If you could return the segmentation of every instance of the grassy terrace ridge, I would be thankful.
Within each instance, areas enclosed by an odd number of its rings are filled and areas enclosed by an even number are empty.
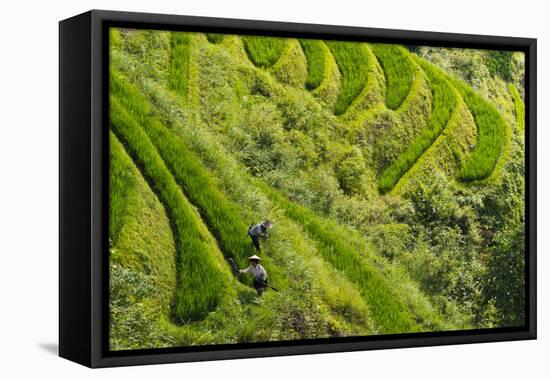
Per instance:
[[[115,140],[110,142],[110,158],[109,193],[109,236],[114,244],[117,239],[127,212],[128,199],[130,192],[130,188],[136,185],[136,180],[132,173],[128,171],[122,156],[121,146]],[[112,134],[109,138],[113,139],[115,138]]]
[[[504,148],[508,142],[509,134],[509,128],[503,117],[496,108],[485,99],[466,84],[460,80],[450,75],[445,76],[460,93],[466,104],[473,116],[477,127],[477,142],[468,158],[464,163],[457,175],[457,179],[462,182],[469,183],[483,180],[488,178],[494,170],[501,157]]]
[[[323,55],[324,68],[322,81],[318,87],[311,92],[315,98],[330,109],[333,114],[334,107],[338,98],[341,84],[341,75],[337,64],[334,57],[326,44],[323,41],[319,46]]]
[[[323,48],[323,42],[319,40],[305,39],[300,39],[300,43],[306,57],[308,69],[308,76],[306,82],[306,89],[313,90],[319,87],[324,77],[325,65],[325,56]]]
[[[381,110],[385,103],[385,79],[383,71],[371,49],[366,44],[365,49],[368,56],[367,63],[368,67],[367,80],[363,89],[356,99],[352,101],[345,113],[340,116],[345,121],[353,121],[357,126],[361,127],[364,121],[369,115]]]
[[[269,68],[269,72],[280,82],[297,88],[304,89],[308,74],[307,60],[302,48],[298,40],[293,38],[291,38],[286,40],[286,42],[279,58],[275,64]]]
[[[383,171],[379,179],[379,189],[381,193],[385,193],[392,189],[398,181],[413,165],[424,152],[430,146],[446,127],[457,104],[459,94],[435,67],[421,59],[415,59],[427,75],[429,85],[433,95],[433,104],[432,111],[428,119],[427,125],[417,137],[412,142],[404,152]]]
[[[369,306],[375,323],[383,332],[398,333],[420,331],[419,326],[415,322],[405,304],[400,302],[391,291],[389,285],[373,267],[369,266],[349,244],[344,235],[340,235],[336,230],[323,224],[322,220],[309,210],[289,200],[273,188],[258,180],[257,184],[272,201],[284,210],[286,215],[303,226],[306,231],[315,243],[318,251],[324,259],[336,269],[343,272],[349,280],[357,285],[359,290]]]
[[[384,71],[386,79],[386,104],[388,108],[394,110],[398,109],[405,100],[411,88],[416,68],[408,52],[404,47],[396,45],[372,44],[371,48],[382,67]]]
[[[163,347],[169,346],[174,342],[167,334],[158,330],[158,316],[168,319],[173,319],[173,307],[176,284],[176,251],[173,234],[165,208],[154,193],[114,133],[110,129],[109,134],[110,164],[117,166],[116,174],[123,184],[126,206],[122,219],[122,226],[116,236],[109,229],[111,242],[109,249],[109,298],[110,314],[109,318],[110,334],[109,344],[112,350]],[[122,194],[117,188],[109,187],[110,193],[114,191]],[[135,316],[146,309],[144,316]]]
[[[112,90],[111,107],[111,128],[127,149],[129,153],[141,169],[154,191],[165,207],[172,225],[177,252],[177,283],[174,297],[173,320],[178,323],[182,323],[203,318],[216,307],[221,298],[225,295],[229,277],[222,270],[212,255],[215,251],[215,247],[206,242],[196,223],[198,219],[153,145],[138,123],[124,108],[117,99],[122,93]]]
[[[519,93],[518,89],[514,85],[510,83],[508,87],[510,93],[512,97],[514,105],[514,111],[516,118],[518,129],[522,134],[525,129],[525,104]]]
[[[368,73],[368,61],[369,55],[367,49],[369,48],[363,43],[343,41],[325,41],[335,59],[341,74],[341,81],[340,92],[334,108],[334,114],[339,115],[344,114],[347,109],[353,101],[361,92],[367,81]]]
[[[188,86],[189,64],[189,55],[191,39],[191,34],[184,32],[170,32],[170,64],[168,72],[168,82],[171,89],[187,96]]]
[[[274,65],[280,57],[284,49],[286,43],[286,39],[277,37],[255,36],[242,36],[241,38],[244,44],[245,50],[249,58],[255,66],[262,68],[268,68]]]

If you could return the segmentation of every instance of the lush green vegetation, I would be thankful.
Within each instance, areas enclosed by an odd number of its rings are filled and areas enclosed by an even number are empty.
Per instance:
[[[514,105],[514,108],[518,129],[520,133],[523,133],[525,128],[525,104],[519,93],[517,89],[513,84],[509,84],[509,91],[512,97]]]
[[[508,126],[497,109],[464,83],[457,79],[452,77],[448,77],[452,84],[460,93],[473,116],[477,127],[477,143],[457,176],[458,179],[464,182],[470,182],[482,180],[488,178],[493,171],[500,157],[507,140]]]
[[[110,305],[111,316],[109,341],[112,349],[120,350],[148,347],[153,348],[173,345],[175,340],[158,327],[159,313],[174,322],[174,295],[176,287],[176,263],[175,258],[177,251],[174,243],[173,232],[165,209],[147,183],[132,160],[114,134],[110,132],[110,160],[118,166],[117,171],[111,173],[117,176],[110,179],[120,181],[117,187],[123,187],[125,198],[125,208],[121,218],[121,226],[116,230],[110,229],[109,263],[111,268],[109,277]],[[116,192],[116,188],[110,187],[111,193]]]
[[[168,79],[169,84],[172,89],[186,95],[188,86],[189,60],[189,55],[191,39],[191,35],[189,33],[181,32],[172,32],[170,41],[171,51],[169,72]]]
[[[225,39],[226,35],[225,34],[207,33],[206,36],[209,42],[216,44],[221,42]]]
[[[285,210],[286,215],[304,226],[309,235],[316,243],[318,252],[332,265],[340,271],[344,272],[349,279],[356,284],[370,307],[375,321],[385,333],[393,333],[410,332],[418,330],[412,318],[405,305],[399,301],[389,287],[389,283],[384,281],[378,272],[365,261],[360,256],[349,243],[347,236],[341,234],[330,224],[325,224],[310,211],[286,199],[280,194],[266,185],[260,186],[276,204]]]
[[[280,57],[284,49],[286,41],[284,38],[257,36],[246,36],[242,38],[246,52],[249,58],[255,66],[263,68],[268,68],[274,65]]]
[[[449,122],[452,113],[457,105],[458,93],[453,89],[445,78],[440,74],[436,68],[418,59],[418,62],[427,75],[433,96],[433,108],[428,120],[427,126],[408,147],[406,151],[402,154],[384,170],[379,179],[379,190],[384,193],[392,189],[400,178],[407,172],[421,155],[435,140],[440,134]]]
[[[504,232],[499,233],[495,239],[495,243],[491,248],[491,260],[487,274],[487,277],[491,283],[485,292],[485,301],[494,301],[495,305],[499,310],[497,317],[498,324],[505,327],[523,326],[525,323],[525,275],[525,229],[522,224],[518,224],[513,228]]]
[[[109,187],[109,227],[111,240],[116,240],[123,224],[128,204],[129,189],[135,185],[135,178],[124,160],[122,156],[121,148],[111,136],[110,147],[110,164]]]
[[[392,45],[372,44],[372,49],[377,58],[382,66],[385,73],[386,81],[386,103],[389,109],[398,109],[404,101],[410,91],[416,68],[414,63],[407,52],[402,46]]]
[[[493,75],[499,75],[503,79],[507,81],[511,81],[513,74],[513,52],[509,51],[488,50],[487,65],[489,72]]]
[[[373,46],[387,53],[392,69],[366,45],[279,39],[277,49],[270,43],[277,39],[236,36],[219,37],[190,34],[184,92],[170,83],[175,61],[172,32],[121,30],[111,33],[112,94],[116,125],[112,124],[110,237],[111,291],[111,348],[116,349],[286,340],[521,325],[524,321],[523,250],[524,160],[521,133],[505,134],[508,142],[488,180],[475,180],[475,185],[465,185],[455,177],[473,156],[481,141],[479,118],[499,111],[507,123],[520,122],[521,98],[508,84],[513,82],[521,93],[521,61],[515,53],[511,82],[489,72],[486,51],[424,48],[411,49],[417,56],[394,46],[402,61],[391,63],[390,48]],[[178,317],[176,310],[183,277],[182,242],[173,207],[184,207],[189,224],[183,237],[200,240],[201,256],[207,256],[208,271],[218,276],[222,293],[211,308]],[[245,232],[250,224],[269,217],[275,224],[268,241],[262,241],[262,259],[274,287],[258,298],[247,279],[232,279],[225,257],[233,256],[243,268],[249,255],[255,252]],[[203,269],[191,266],[185,285],[197,285]],[[469,104],[457,76],[473,87]],[[256,45],[262,65],[255,63],[246,46]],[[335,112],[335,103],[346,96],[347,105]],[[478,101],[487,104],[485,113],[470,104]],[[400,63],[411,75],[396,75]],[[188,296],[204,290],[204,282]],[[147,151],[138,155],[134,148]]]
[[[323,49],[323,42],[319,40],[301,39],[300,43],[307,59],[308,69],[308,75],[306,83],[306,89],[311,90],[318,88],[322,81],[324,76],[325,64],[325,57]]]
[[[152,187],[166,207],[173,225],[178,253],[178,276],[175,297],[174,319],[178,322],[185,322],[204,318],[208,312],[214,309],[222,296],[226,294],[227,276],[223,274],[212,255],[215,251],[213,247],[205,242],[196,224],[197,218],[190,205],[185,199],[152,143],[139,125],[119,103],[118,96],[123,95],[120,90],[121,86],[116,83],[116,75],[112,74],[110,81],[114,83],[111,89],[111,127],[129,151],[151,183]]]
[[[361,92],[367,81],[368,71],[368,47],[364,44],[355,42],[333,41],[327,41],[326,43],[330,49],[336,61],[342,77],[340,91],[334,110],[335,115],[340,115],[344,113]]]
[[[111,88],[111,93],[120,93],[118,99],[128,105],[127,110],[137,119],[147,136],[159,152],[161,157],[172,173],[177,183],[184,191],[188,199],[197,207],[217,239],[224,254],[234,259],[244,266],[251,250],[250,241],[246,235],[248,227],[241,219],[237,208],[217,189],[213,179],[204,169],[193,154],[181,140],[177,138],[155,118],[149,116],[149,107],[144,97],[130,85],[121,81],[112,80],[116,84]]]

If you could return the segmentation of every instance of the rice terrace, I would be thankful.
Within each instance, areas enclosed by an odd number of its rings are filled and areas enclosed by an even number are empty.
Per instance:
[[[524,324],[525,151],[524,56],[518,52],[458,49],[337,41],[111,28],[110,33],[110,179],[109,183],[110,289],[110,350],[119,350],[411,333],[520,326]],[[238,274],[256,253],[269,278],[269,286],[256,291],[251,274]],[[258,249],[251,241],[250,226],[268,219],[272,224],[268,238],[259,240]]]

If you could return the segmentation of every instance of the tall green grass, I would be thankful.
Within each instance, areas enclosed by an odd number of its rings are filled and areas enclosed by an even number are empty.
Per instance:
[[[495,107],[477,93],[465,83],[451,76],[446,77],[451,83],[460,93],[473,116],[477,127],[477,143],[464,163],[457,176],[458,180],[465,182],[472,182],[482,180],[488,178],[494,170],[501,155],[503,149],[507,142],[507,124],[503,117]]]
[[[353,249],[344,233],[335,228],[333,224],[326,223],[312,212],[304,207],[290,201],[281,194],[263,182],[257,181],[257,186],[261,188],[268,198],[285,211],[286,216],[303,226],[311,239],[315,241],[317,250],[323,258],[336,269],[344,273],[347,278],[356,285],[370,308],[375,324],[385,333],[397,333],[418,331],[419,327],[415,322],[405,304],[399,301],[379,272],[371,266]]]
[[[256,36],[242,36],[241,38],[244,44],[246,53],[254,65],[261,68],[268,68],[274,65],[281,55],[285,47],[286,39],[274,37]]]
[[[324,77],[325,63],[325,57],[322,44],[324,43],[319,40],[305,39],[301,39],[300,43],[306,57],[307,62],[308,76],[306,82],[306,88],[309,90],[313,90],[319,87]]]
[[[448,123],[457,104],[458,96],[457,92],[439,72],[438,70],[428,63],[418,59],[417,61],[426,74],[433,97],[433,107],[426,126],[423,130],[400,156],[388,166],[382,173],[379,179],[379,191],[383,193],[387,192],[393,188],[398,181],[414,164],[418,159],[442,132]]]
[[[109,181],[109,237],[114,242],[117,238],[123,223],[129,201],[128,197],[131,188],[136,185],[136,180],[132,172],[128,170],[122,155],[123,154],[122,147],[111,140],[110,146]],[[111,139],[114,137],[110,136]]]
[[[341,74],[341,83],[340,92],[334,110],[335,115],[340,115],[344,113],[353,101],[361,92],[367,81],[368,71],[368,55],[367,47],[364,43],[340,41],[327,41],[326,43],[331,51],[335,59]]]
[[[408,52],[403,47],[395,45],[377,44],[372,44],[372,50],[379,61],[384,71],[386,79],[386,104],[388,108],[394,110],[399,108],[406,98],[410,91],[415,71],[415,66]]]
[[[126,148],[150,184],[153,190],[165,207],[173,228],[177,253],[177,284],[175,295],[173,316],[175,321],[181,323],[204,318],[207,314],[215,308],[224,294],[228,283],[227,278],[213,257],[214,250],[213,246],[207,243],[197,224],[197,218],[191,206],[183,195],[169,171],[145,132],[140,126],[141,120],[137,120],[128,113],[123,104],[131,103],[132,98],[126,98],[123,102],[119,101],[121,93],[111,90],[110,125],[113,131]],[[111,81],[117,81],[112,75]]]
[[[512,97],[514,105],[514,110],[516,118],[518,129],[523,134],[525,127],[525,104],[519,93],[517,89],[514,85],[510,83],[508,87],[509,87],[509,91]]]
[[[118,99],[124,99],[128,111],[139,123],[172,173],[178,185],[182,188],[190,202],[197,207],[202,217],[217,240],[222,251],[225,256],[234,258],[241,265],[246,264],[248,256],[253,252],[251,243],[247,234],[248,226],[241,217],[239,209],[218,189],[214,179],[202,165],[195,155],[180,138],[160,123],[158,119],[149,115],[151,110],[147,100],[137,89],[127,82],[116,79],[110,93],[116,93]]]
[[[172,32],[170,36],[170,44],[171,48],[170,59],[170,65],[168,71],[168,82],[171,89],[176,91],[185,95],[187,94],[188,86],[189,60],[189,55],[191,39],[191,34],[183,32]]]

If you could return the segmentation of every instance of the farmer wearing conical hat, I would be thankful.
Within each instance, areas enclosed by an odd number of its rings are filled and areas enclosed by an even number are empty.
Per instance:
[[[259,263],[261,259],[258,255],[253,255],[248,258],[250,265],[245,269],[240,269],[239,273],[243,274],[248,273],[253,274],[254,280],[253,284],[259,296],[260,294],[261,296],[268,286],[268,277],[265,269]]]
[[[248,236],[250,236],[253,244],[257,252],[261,252],[259,240],[260,237],[267,239],[269,236],[267,231],[273,226],[270,220],[265,220],[260,223],[251,226],[248,231]]]

